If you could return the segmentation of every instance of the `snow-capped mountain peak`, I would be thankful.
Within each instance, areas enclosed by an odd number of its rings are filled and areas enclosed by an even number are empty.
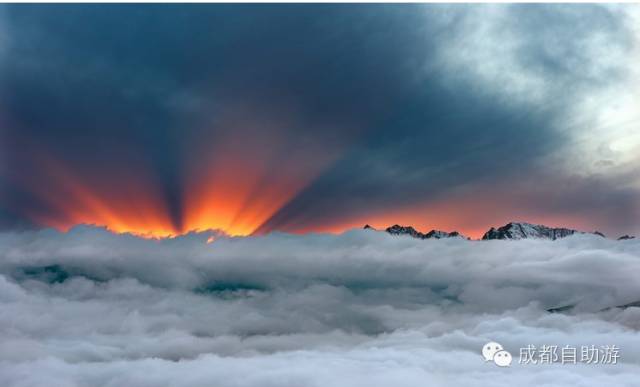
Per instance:
[[[511,222],[503,226],[496,228],[492,227],[483,235],[482,240],[509,240],[532,239],[545,239],[554,240],[577,234],[590,234],[597,235],[604,238],[606,236],[598,231],[590,232],[585,232],[567,228],[557,227],[552,227],[524,222]],[[456,231],[449,232],[438,230],[432,230],[426,233],[423,233],[410,226],[403,226],[396,224],[383,230],[392,235],[405,235],[420,239],[431,239],[456,238],[470,239]],[[635,237],[625,235],[618,240],[631,239]],[[377,230],[367,224],[364,229]]]
[[[547,239],[554,240],[576,234],[585,234],[587,233],[572,229],[564,228],[557,228],[523,222],[511,222],[499,228],[492,228],[483,235],[482,240],[491,240],[498,239],[502,240],[507,239],[526,239],[530,238],[539,239]],[[602,233],[596,231],[592,233],[604,237]]]
[[[403,226],[396,224],[387,228],[383,230],[392,235],[407,235],[415,238],[422,239],[433,239],[452,238],[456,237],[468,239],[457,231],[449,232],[438,230],[432,230],[426,233],[423,233],[417,230],[410,226]],[[373,229],[370,225],[365,225],[364,229]]]

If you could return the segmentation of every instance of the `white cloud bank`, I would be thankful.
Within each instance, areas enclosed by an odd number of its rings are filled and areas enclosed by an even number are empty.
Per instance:
[[[49,231],[0,234],[0,384],[4,386],[420,386],[498,386],[633,385],[640,370],[640,308],[608,308],[640,300],[640,242],[635,240],[618,242],[593,236],[576,236],[556,241],[475,241],[453,240],[424,241],[358,229],[339,236],[274,234],[265,237],[224,239],[206,245],[206,233],[162,241],[145,240],[82,226],[66,234]],[[622,357],[618,365],[517,365],[518,349],[527,345],[619,345]],[[483,343],[495,339],[514,354],[515,364],[506,370],[484,362],[479,354]],[[569,313],[549,313],[545,309],[575,304]]]

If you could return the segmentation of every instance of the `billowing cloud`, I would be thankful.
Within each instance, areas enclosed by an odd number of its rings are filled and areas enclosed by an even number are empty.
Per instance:
[[[640,368],[638,307],[614,308],[640,300],[640,287],[636,280],[640,267],[637,241],[616,241],[585,235],[553,241],[522,240],[516,241],[419,240],[359,229],[340,235],[290,235],[276,233],[265,237],[221,238],[207,244],[208,232],[159,241],[113,234],[102,229],[81,227],[64,234],[51,230],[0,234],[0,377],[5,385],[107,386],[111,385],[170,386],[239,385],[243,386],[332,384],[347,386],[398,384],[461,386],[490,380],[493,385],[598,385],[602,383],[630,386]],[[479,350],[488,340],[496,340],[513,353],[517,363],[519,348],[529,345],[617,345],[622,352],[618,365],[514,365],[506,370],[484,362]],[[547,308],[574,306],[565,313],[548,313]]]

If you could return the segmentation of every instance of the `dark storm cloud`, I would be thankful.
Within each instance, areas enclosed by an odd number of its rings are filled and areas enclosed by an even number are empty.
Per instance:
[[[443,50],[470,39],[466,25],[483,17],[479,7],[348,5],[106,5],[25,6],[8,6],[4,13],[6,47],[0,69],[2,112],[5,129],[2,142],[7,154],[5,174],[38,177],[49,172],[32,157],[43,149],[62,159],[95,185],[114,185],[129,169],[144,166],[159,185],[177,229],[182,221],[183,175],[194,144],[215,144],[218,135],[230,130],[220,117],[250,116],[267,124],[283,115],[290,116],[283,131],[293,139],[287,146],[296,149],[313,144],[327,150],[346,149],[342,157],[306,189],[262,226],[261,231],[302,227],[397,206],[408,206],[437,196],[458,185],[497,175],[506,180],[532,169],[538,159],[567,145],[567,137],[558,133],[557,122],[576,88],[603,80],[589,75],[590,52],[583,50],[588,30],[624,36],[614,16],[604,9],[587,7],[571,13],[554,7],[514,7],[509,12],[513,19],[504,27],[524,41],[516,51],[520,65],[565,90],[567,95],[550,94],[553,98],[535,106],[516,99],[496,98],[493,91],[474,83],[474,70],[488,64],[471,62],[465,73],[441,58]],[[34,207],[17,183],[5,184],[3,202],[20,221],[21,207]],[[548,52],[549,42],[556,38],[562,41],[560,52]],[[493,88],[509,87],[507,77]]]
[[[175,206],[177,202],[172,199],[177,193],[178,151],[176,133],[172,133],[176,118],[161,105],[164,95],[171,86],[170,80],[162,76],[162,66],[149,66],[155,61],[162,62],[162,54],[151,49],[141,41],[147,34],[136,36],[136,23],[142,23],[141,29],[153,34],[132,8],[132,19],[120,18],[116,9],[96,7],[27,7],[8,8],[6,17],[9,40],[9,51],[2,67],[2,99],[11,130],[5,136],[6,147],[10,147],[10,174],[15,175],[33,174],[34,179],[47,174],[46,166],[32,160],[41,151],[50,152],[72,165],[87,179],[115,179],[134,162],[133,156],[139,152],[154,165],[153,172],[158,173],[168,202]],[[174,208],[171,213],[177,218],[180,209]],[[140,58],[147,58],[146,66]]]
[[[132,162],[134,153],[150,162],[171,205],[174,222],[179,223],[181,186],[180,175],[185,149],[226,129],[215,125],[216,116],[230,108],[251,115],[254,106],[267,105],[286,106],[296,112],[295,131],[331,146],[352,138],[370,121],[374,121],[409,85],[405,75],[415,72],[423,53],[415,48],[421,32],[415,28],[421,16],[413,10],[383,7],[311,6],[10,6],[6,13],[7,34],[10,41],[7,55],[2,64],[2,99],[10,130],[3,135],[5,146],[11,154],[8,163],[13,174],[46,174],[24,161],[37,151],[25,147],[34,143],[61,157],[85,175],[102,174],[102,178],[113,179]],[[213,120],[214,126],[201,124]]]
[[[544,158],[551,154],[574,148],[566,117],[579,97],[607,84],[620,81],[626,74],[625,63],[610,64],[602,60],[603,51],[594,50],[594,39],[628,51],[634,46],[633,36],[616,11],[597,7],[523,6],[504,6],[504,18],[493,21],[490,7],[452,7],[446,12],[427,12],[425,22],[433,24],[438,47],[430,55],[448,54],[444,68],[437,67],[417,83],[411,96],[395,104],[391,117],[369,129],[367,140],[341,160],[327,173],[263,225],[262,229],[309,229],[315,223],[339,223],[350,216],[364,219],[374,208],[406,207],[442,198],[456,188],[474,186],[499,186],[508,191],[524,185],[534,187],[538,195],[522,195],[528,198],[519,202],[519,206],[535,208],[541,213],[586,214],[599,213],[593,222],[602,222],[599,226],[616,231],[637,227],[638,189],[630,184],[636,178],[620,168],[609,176],[583,176],[568,173]],[[518,82],[527,82],[523,94]],[[573,182],[570,189],[558,183]],[[578,128],[588,133],[590,127]],[[527,192],[512,192],[517,196]]]
[[[309,226],[306,222],[323,221],[344,217],[345,212],[354,214],[365,213],[373,208],[383,208],[388,205],[405,206],[433,199],[452,187],[491,176],[509,180],[529,167],[536,156],[555,149],[562,144],[562,137],[553,134],[553,125],[556,112],[550,109],[540,114],[532,114],[497,104],[482,94],[474,95],[472,90],[450,92],[439,85],[434,78],[421,86],[426,90],[407,105],[398,106],[396,116],[371,132],[368,142],[349,154],[266,224],[265,228]]]

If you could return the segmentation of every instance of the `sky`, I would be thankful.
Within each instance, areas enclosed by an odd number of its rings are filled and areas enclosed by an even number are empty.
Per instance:
[[[92,224],[145,236],[172,236],[194,230],[217,229],[231,235],[260,235],[272,232],[339,232],[369,224],[381,228],[398,222],[426,231],[433,228],[479,237],[489,228],[515,220],[600,231],[612,237],[640,232],[640,67],[640,8],[636,5],[417,5],[206,4],[191,5],[5,5],[0,8],[0,230],[21,230],[53,227],[64,231],[77,224]]]

